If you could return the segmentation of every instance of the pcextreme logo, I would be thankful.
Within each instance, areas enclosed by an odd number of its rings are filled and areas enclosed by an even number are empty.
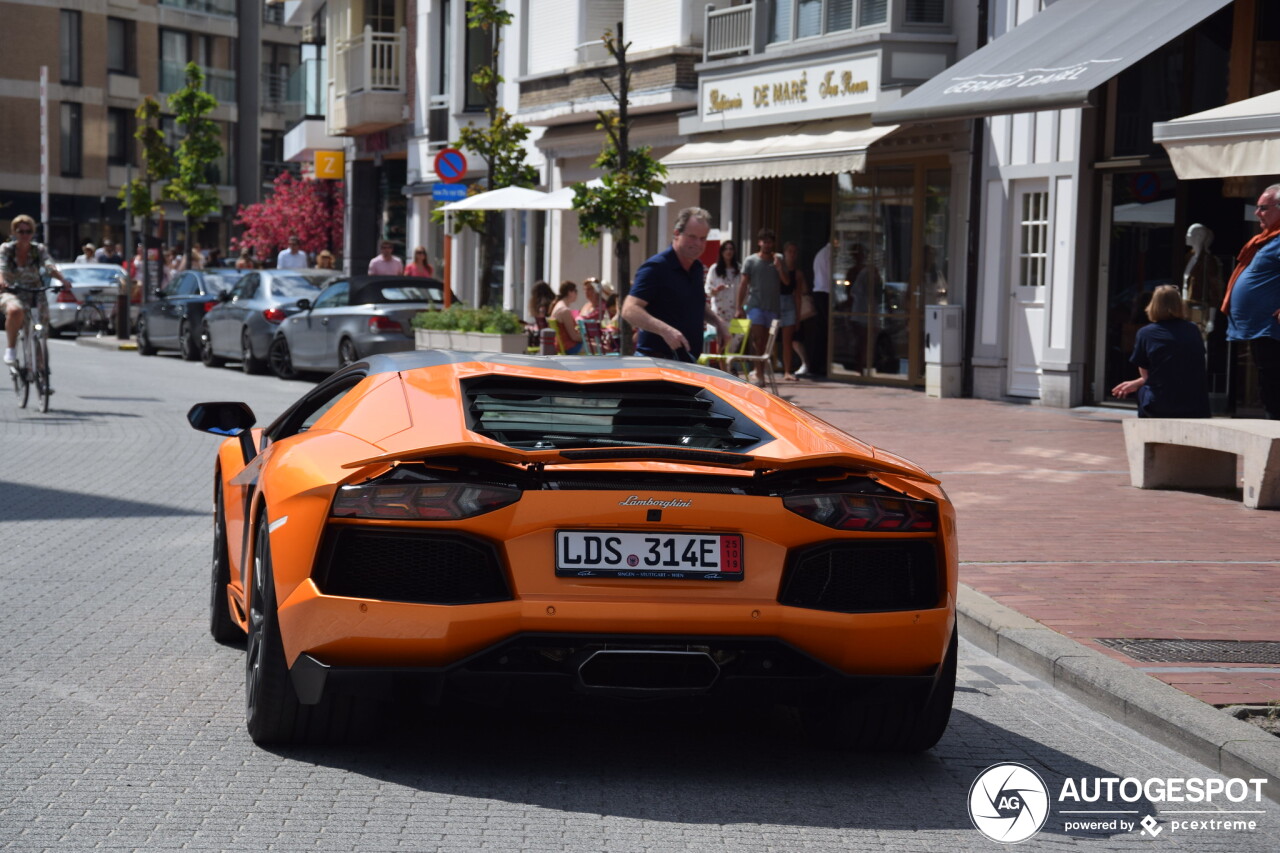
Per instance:
[[[1257,831],[1259,819],[1267,813],[1261,806],[1266,778],[1197,778],[1069,777],[1064,780],[1056,798],[1062,833],[1069,836],[1074,832],[1114,835],[1136,832],[1153,840],[1168,828],[1171,835],[1187,833],[1229,833]],[[969,815],[976,829],[990,840],[1015,845],[1041,832],[1050,818],[1052,800],[1043,778],[1028,766],[1005,761],[981,771],[970,788],[968,803]],[[1159,817],[1153,813],[1157,804],[1161,806]]]

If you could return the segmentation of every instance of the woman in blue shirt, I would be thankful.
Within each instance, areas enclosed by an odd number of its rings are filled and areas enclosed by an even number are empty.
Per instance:
[[[1114,397],[1123,398],[1136,392],[1139,417],[1173,417],[1196,418],[1211,416],[1208,393],[1205,346],[1199,328],[1185,318],[1185,307],[1179,290],[1171,285],[1162,285],[1155,290],[1145,313],[1152,322],[1138,331],[1130,361],[1139,368],[1140,378],[1120,383],[1111,390]]]

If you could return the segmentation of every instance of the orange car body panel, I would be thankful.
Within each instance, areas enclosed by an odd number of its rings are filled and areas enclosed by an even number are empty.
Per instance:
[[[360,482],[388,470],[393,459],[423,458],[445,448],[500,460],[557,458],[557,452],[522,452],[467,430],[458,382],[463,379],[503,372],[504,367],[473,362],[369,376],[321,416],[308,431],[280,440],[245,468],[237,440],[225,440],[219,452],[231,570],[232,613],[242,621],[257,516],[266,505],[282,639],[289,664],[304,652],[334,665],[444,666],[521,632],[775,636],[848,674],[917,675],[932,673],[944,656],[954,628],[958,570],[954,510],[936,480],[911,463],[871,447],[778,398],[733,379],[697,376],[697,385],[721,396],[775,437],[750,452],[758,465],[774,468],[810,466],[836,460],[912,497],[935,501],[939,509],[939,533],[855,533],[831,529],[780,508],[777,498],[661,491],[650,488],[610,491],[529,491],[515,504],[474,518],[444,522],[358,521],[366,526],[445,528],[495,543],[504,562],[514,600],[470,605],[427,605],[322,595],[310,576],[326,523],[352,523],[328,517],[339,484]],[[893,612],[841,613],[782,605],[777,600],[788,547],[842,539],[928,538],[936,542],[945,571],[944,595],[935,608]],[[744,539],[744,574],[741,582],[559,577],[554,572],[554,535],[568,517],[572,527],[625,530],[741,533]],[[562,382],[585,383],[654,379],[695,384],[688,373],[663,368],[566,372],[523,368],[511,373]],[[731,469],[667,462],[575,463],[555,469],[661,471],[733,474]],[[643,511],[622,503],[634,496],[690,499],[690,507],[665,507],[660,524],[645,523]]]

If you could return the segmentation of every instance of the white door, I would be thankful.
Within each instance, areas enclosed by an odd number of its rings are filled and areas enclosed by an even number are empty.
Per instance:
[[[1044,346],[1047,276],[1051,267],[1049,255],[1051,242],[1050,199],[1047,180],[1015,182],[1013,197],[1013,250],[1011,254],[1010,287],[1010,342],[1008,372],[1008,395],[1039,398],[1041,394],[1041,363]]]

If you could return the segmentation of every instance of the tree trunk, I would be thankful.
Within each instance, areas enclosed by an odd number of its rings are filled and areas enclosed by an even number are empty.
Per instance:
[[[491,211],[485,213],[484,226],[480,234],[479,278],[476,303],[478,307],[490,304],[490,283],[493,279],[496,265],[501,250],[500,243],[501,235],[498,227],[500,214]]]
[[[630,259],[630,231],[624,227],[619,233],[614,246],[617,273],[616,286],[618,317],[619,351],[624,355],[634,355],[634,346],[630,328],[621,315],[621,308],[629,292],[631,280]]]

